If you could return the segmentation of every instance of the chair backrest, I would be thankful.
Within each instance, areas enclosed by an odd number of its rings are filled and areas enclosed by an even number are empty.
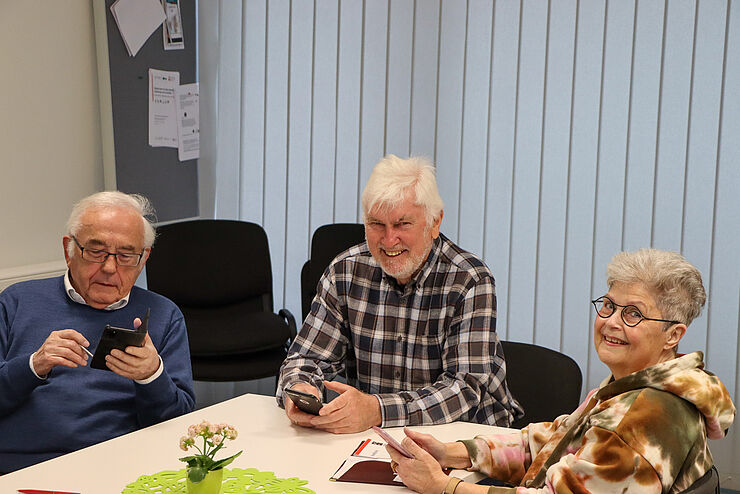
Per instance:
[[[689,487],[682,492],[682,494],[720,494],[719,474],[714,464],[704,475],[697,480]]]
[[[295,334],[295,322],[292,315],[285,309],[273,314],[271,265],[267,235],[261,226],[249,222],[226,220],[192,220],[162,226],[158,230],[158,237],[146,266],[148,288],[169,298],[178,305],[183,313],[187,327],[194,379],[206,381],[238,381],[275,376],[286,355],[286,347]]]
[[[364,225],[356,223],[337,223],[320,226],[312,235],[310,259],[304,264],[301,273],[302,317],[304,320],[310,310],[310,305],[316,293],[318,281],[332,260],[339,254],[345,250],[364,241],[365,237]]]
[[[147,285],[149,289],[165,295],[181,307],[203,308],[242,303],[244,309],[253,312],[273,310],[271,265],[267,235],[261,226],[248,222],[228,220],[191,220],[158,227],[158,236],[146,266]]]
[[[506,380],[511,393],[523,407],[525,412],[524,417],[514,422],[513,427],[520,428],[530,423],[550,421],[560,415],[574,411],[579,404],[582,382],[582,375],[578,364],[570,357],[554,350],[528,343],[502,341],[506,364]]]

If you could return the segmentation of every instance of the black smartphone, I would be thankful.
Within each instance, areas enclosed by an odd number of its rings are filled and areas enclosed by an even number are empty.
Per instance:
[[[102,337],[96,348],[91,362],[90,367],[103,370],[110,370],[105,364],[105,357],[114,349],[118,349],[124,351],[127,346],[143,346],[148,327],[148,322],[150,309],[148,309],[139,328],[135,329],[124,328],[107,325],[104,328]]]
[[[317,397],[311,394],[291,389],[285,389],[286,394],[300,410],[317,416],[323,405]]]

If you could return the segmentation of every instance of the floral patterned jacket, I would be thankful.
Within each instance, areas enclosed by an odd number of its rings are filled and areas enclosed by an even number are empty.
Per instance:
[[[714,463],[706,440],[722,438],[734,419],[736,410],[726,389],[718,378],[704,369],[703,352],[694,352],[637,372],[618,380],[607,378],[598,389],[593,390],[574,413],[558,417],[554,422],[533,423],[522,429],[521,433],[483,436],[464,441],[472,461],[471,469],[519,486],[514,488],[493,487],[493,492],[526,493],[675,493],[684,490],[707,471]]]

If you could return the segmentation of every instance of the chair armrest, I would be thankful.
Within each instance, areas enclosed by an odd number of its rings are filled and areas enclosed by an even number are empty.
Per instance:
[[[290,334],[289,343],[294,339],[297,333],[297,329],[295,317],[293,315],[288,309],[280,309],[277,314],[284,318],[289,327]]]

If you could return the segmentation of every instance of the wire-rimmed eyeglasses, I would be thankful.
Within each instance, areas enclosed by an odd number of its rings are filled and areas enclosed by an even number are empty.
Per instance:
[[[120,252],[114,253],[101,249],[92,249],[84,247],[79,243],[75,236],[71,236],[77,246],[81,251],[81,256],[83,260],[95,263],[105,263],[109,256],[113,256],[117,265],[128,267],[133,267],[139,264],[144,252],[144,250],[140,253],[130,253]]]
[[[617,307],[621,307],[621,318],[626,325],[632,327],[636,326],[644,320],[664,322],[675,324],[681,324],[680,321],[646,317],[641,313],[640,309],[633,305],[621,305],[616,303],[608,297],[603,296],[591,301],[594,307],[598,316],[605,319],[610,317],[616,311]]]

